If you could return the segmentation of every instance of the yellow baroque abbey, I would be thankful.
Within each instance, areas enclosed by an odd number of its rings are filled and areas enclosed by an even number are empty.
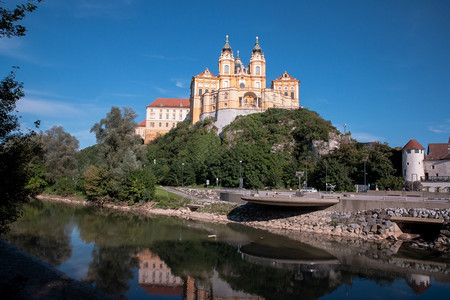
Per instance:
[[[273,108],[295,109],[299,108],[299,89],[300,81],[292,77],[286,72],[271,82],[271,88],[266,88],[266,62],[257,36],[248,67],[244,65],[240,59],[238,50],[236,58],[234,57],[227,34],[225,44],[222,49],[218,64],[218,76],[213,75],[207,68],[201,73],[191,79],[190,112],[189,116],[192,123],[209,118],[215,118],[219,132],[226,125],[232,122],[236,116],[265,111],[266,109]]]
[[[190,89],[191,89],[190,99],[168,98],[158,98],[151,104],[147,106],[146,117],[135,129],[136,134],[140,135],[146,144],[147,144],[158,136],[163,135],[175,127],[177,123],[189,119],[193,125],[200,120],[215,118],[215,125],[220,133],[225,126],[234,121],[236,116],[262,112],[270,108],[299,109],[299,89],[300,81],[292,77],[286,72],[271,82],[271,88],[266,88],[266,61],[257,37],[248,66],[244,65],[239,56],[239,50],[235,59],[227,37],[222,49],[218,64],[218,76],[213,75],[207,68],[200,74],[192,77]]]

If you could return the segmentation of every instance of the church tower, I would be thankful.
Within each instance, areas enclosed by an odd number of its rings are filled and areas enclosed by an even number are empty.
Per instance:
[[[258,37],[256,37],[256,41],[252,53],[250,60],[249,67],[251,76],[252,74],[252,80],[251,87],[259,89],[266,89],[266,62],[259,43]]]
[[[230,88],[232,81],[232,75],[234,75],[235,67],[235,62],[231,47],[228,40],[228,35],[226,35],[226,39],[225,44],[222,49],[221,55],[220,55],[218,63],[219,71],[218,77],[220,77],[219,88]]]

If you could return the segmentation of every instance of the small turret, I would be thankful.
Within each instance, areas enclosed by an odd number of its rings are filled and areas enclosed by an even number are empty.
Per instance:
[[[257,35],[255,45],[252,51],[252,53],[261,53],[262,51],[262,50],[259,44],[258,37]]]
[[[226,40],[224,45],[222,49],[222,53],[223,52],[227,51],[231,53],[232,51],[231,47],[229,43],[228,38],[230,36],[226,35]]]

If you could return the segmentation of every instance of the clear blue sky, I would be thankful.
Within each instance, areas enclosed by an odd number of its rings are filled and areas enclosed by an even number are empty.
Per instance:
[[[286,71],[300,81],[301,105],[318,113],[343,132],[343,123],[356,139],[361,142],[376,141],[386,142],[392,147],[403,146],[413,137],[425,147],[430,143],[446,143],[450,135],[450,1],[195,1],[99,0],[45,0],[34,13],[27,16],[22,23],[29,28],[26,37],[0,40],[0,76],[6,76],[13,66],[18,66],[17,79],[24,82],[26,95],[18,104],[23,127],[30,127],[34,120],[41,119],[41,130],[60,125],[80,140],[80,149],[95,144],[95,138],[89,131],[93,124],[104,118],[112,106],[131,106],[138,114],[137,123],[145,119],[145,106],[158,97],[188,97],[191,77],[200,73],[207,67],[216,75],[219,54],[228,33],[233,51],[240,50],[241,59],[247,64],[257,35],[266,58],[268,88],[271,81]],[[19,2],[7,0],[2,4],[8,6]]]

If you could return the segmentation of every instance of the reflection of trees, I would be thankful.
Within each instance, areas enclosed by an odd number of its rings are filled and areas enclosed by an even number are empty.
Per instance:
[[[38,201],[34,201],[24,207],[22,217],[16,222],[11,225],[11,230],[5,237],[11,244],[16,245],[19,249],[32,255],[54,266],[58,266],[71,257],[72,247],[70,244],[70,234],[73,228],[69,221],[73,214],[74,208],[57,206],[58,213],[55,213],[55,204],[43,203]]]
[[[284,269],[276,269],[269,266],[258,265],[242,260],[241,255],[236,248],[228,244],[205,241],[171,242],[173,241],[153,243],[151,250],[157,253],[167,264],[175,275],[183,277],[191,276],[202,281],[207,281],[215,269],[220,275],[233,289],[260,296],[269,299],[316,299],[332,291],[341,284],[340,275],[331,267],[325,268],[320,272],[314,272],[300,268]]]
[[[93,259],[89,266],[88,274],[85,280],[91,283],[95,283],[96,287],[114,296],[125,297],[124,295],[129,289],[128,281],[133,278],[133,274],[132,269],[138,266],[138,259],[131,257],[135,250],[125,247],[102,247],[100,248],[94,248],[92,255]]]

